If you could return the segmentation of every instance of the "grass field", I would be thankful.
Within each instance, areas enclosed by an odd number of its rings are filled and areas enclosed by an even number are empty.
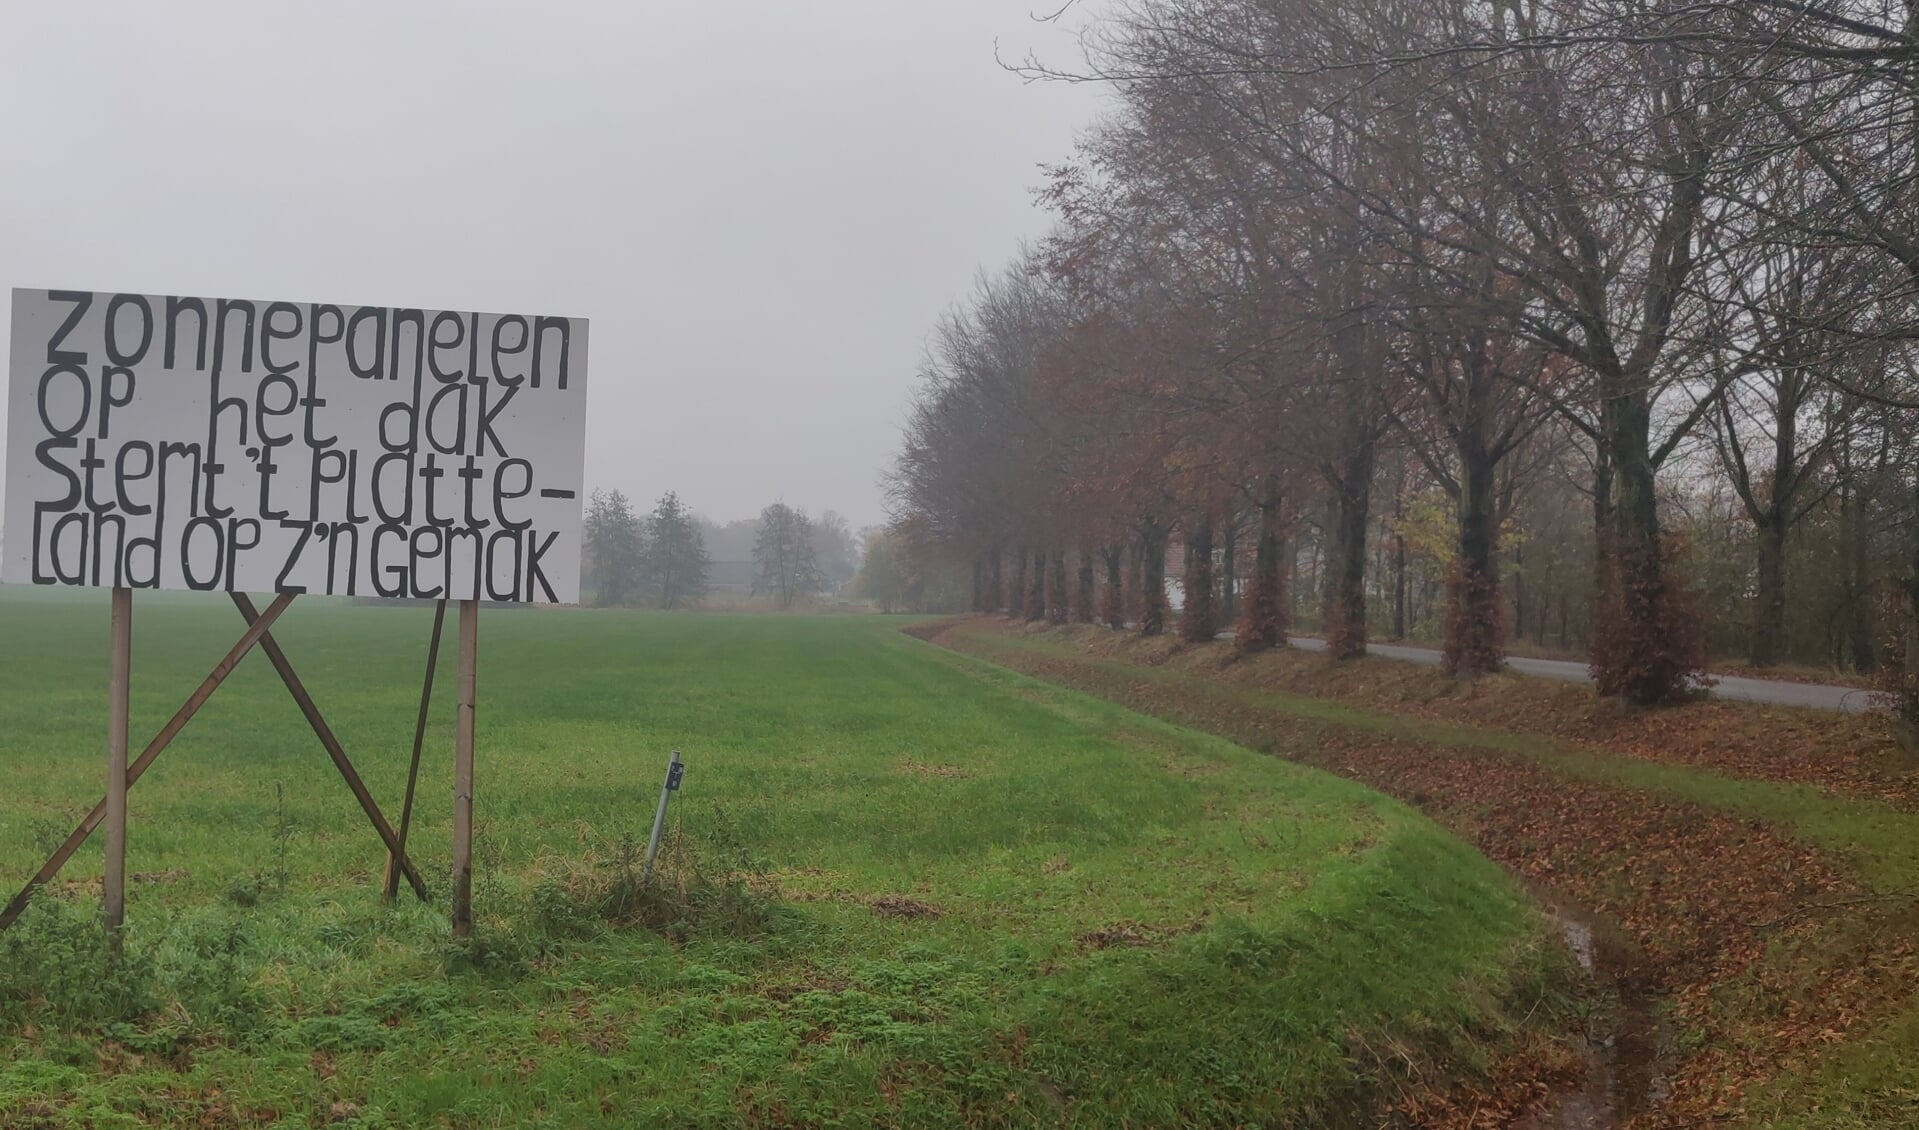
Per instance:
[[[475,944],[455,946],[444,923],[450,816],[451,679],[438,696],[413,845],[439,901],[377,905],[381,847],[262,658],[251,657],[132,793],[128,956],[112,964],[98,942],[96,842],[0,944],[0,1125],[1318,1125],[1373,1118],[1417,1071],[1430,1087],[1473,1077],[1523,1017],[1553,1014],[1551,953],[1535,913],[1500,870],[1411,809],[1347,782],[919,643],[887,619],[678,616],[515,611],[482,617]],[[11,590],[0,603],[0,877],[11,890],[99,795],[102,770],[105,601]],[[429,613],[314,602],[296,605],[276,632],[389,814],[397,816]],[[133,710],[136,750],[224,650],[241,623],[223,600],[144,595],[136,604]],[[645,836],[668,750],[689,763],[674,818],[672,881],[703,894],[644,927],[609,909],[609,897],[631,893],[631,840]]]

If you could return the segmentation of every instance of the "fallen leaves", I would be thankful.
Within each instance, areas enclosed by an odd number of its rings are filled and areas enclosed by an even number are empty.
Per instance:
[[[1630,943],[1609,976],[1662,996],[1692,1050],[1672,1068],[1670,1099],[1631,1121],[1634,1126],[1680,1125],[1735,1116],[1755,1085],[1835,1043],[1919,977],[1913,916],[1895,919],[1834,858],[1769,823],[1660,792],[1573,778],[1527,758],[1479,746],[1417,740],[1302,716],[1243,697],[1209,693],[1199,680],[1330,699],[1378,711],[1573,742],[1605,755],[1687,764],[1728,776],[1813,784],[1831,793],[1919,808],[1919,790],[1880,721],[1709,701],[1658,711],[1623,710],[1584,689],[1501,675],[1463,683],[1406,664],[1346,663],[1284,653],[1239,659],[1223,646],[1188,647],[1080,626],[1046,630],[975,619],[923,626],[914,634],[1082,691],[1362,781],[1440,818],[1526,882],[1588,908],[1617,926]],[[1535,1053],[1510,1059],[1489,1090],[1419,1096],[1400,1112],[1424,1126],[1508,1125],[1515,1112],[1565,1085],[1566,1065]],[[1085,946],[1150,944],[1151,934],[1136,923],[1116,923],[1081,937]]]

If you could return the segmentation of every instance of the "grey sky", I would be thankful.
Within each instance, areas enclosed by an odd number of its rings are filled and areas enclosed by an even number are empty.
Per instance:
[[[1032,0],[836,0],[712,3],[0,3],[0,260],[3,284],[561,314],[593,319],[587,483],[622,488],[646,503],[668,487],[717,520],[747,516],[776,495],[816,511],[836,507],[858,526],[880,520],[876,475],[890,456],[924,338],[938,314],[1046,223],[1029,198],[1041,162],[1060,160],[1099,106],[1093,89],[1022,83],[997,67],[993,52],[1071,57],[1069,29],[1032,22]]]

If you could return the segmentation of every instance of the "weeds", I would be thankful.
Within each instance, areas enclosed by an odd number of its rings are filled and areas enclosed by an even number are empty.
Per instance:
[[[298,830],[298,823],[289,815],[283,782],[275,781],[275,807],[270,826],[272,865],[267,871],[254,870],[235,880],[227,887],[226,896],[229,902],[241,907],[256,907],[267,895],[282,896],[286,893],[290,875],[289,862],[289,845]]]
[[[146,936],[131,928],[114,939],[96,907],[78,905],[44,889],[14,926],[0,935],[0,1021],[9,1026],[31,1025],[104,1036],[135,1052],[158,1051],[192,1035],[242,1035],[256,1030],[263,1015],[262,1001],[252,982],[254,945],[246,922],[210,909],[175,919],[163,930]],[[288,815],[284,788],[276,784],[273,869],[252,873],[227,888],[228,901],[253,906],[265,892],[284,894],[288,881],[287,846],[296,826]],[[45,818],[34,829],[37,841],[60,836],[56,822]]]
[[[0,1019],[8,1027],[35,1026],[111,1040],[134,1052],[161,1052],[198,1037],[239,1038],[257,1035],[266,1019],[266,1009],[253,980],[256,945],[245,923],[211,915],[190,916],[155,938],[125,937],[116,955],[98,911],[55,898],[41,898],[0,939]]]
[[[50,857],[63,844],[71,829],[71,824],[57,815],[41,812],[31,818],[29,826],[36,853],[43,857]]]
[[[781,909],[766,879],[765,861],[754,854],[745,835],[723,809],[715,806],[699,841],[688,835],[677,819],[662,840],[651,874],[644,874],[644,844],[628,830],[603,851],[568,861],[535,885],[531,894],[534,916],[544,930],[554,936],[585,936],[606,928],[641,928],[680,944],[697,935],[755,939],[773,932]]]
[[[30,904],[20,919],[0,937],[0,1007],[12,1024],[52,1017],[70,1025],[89,1027],[138,1018],[160,1006],[158,970],[151,951],[133,944],[116,957],[99,911],[81,908],[57,898],[43,897]]]

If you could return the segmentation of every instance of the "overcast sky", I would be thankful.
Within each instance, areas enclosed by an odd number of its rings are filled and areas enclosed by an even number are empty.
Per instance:
[[[1022,83],[994,61],[1036,48],[1059,61],[1075,57],[1070,26],[1033,22],[1051,0],[737,0],[725,3],[55,3],[0,0],[0,257],[7,285],[573,315],[592,320],[587,484],[621,488],[646,503],[668,488],[719,521],[750,515],[777,496],[816,512],[838,508],[860,527],[883,516],[876,477],[893,452],[924,340],[938,315],[1046,224],[1030,197],[1041,163],[1061,160],[1100,106],[1092,88]]]

